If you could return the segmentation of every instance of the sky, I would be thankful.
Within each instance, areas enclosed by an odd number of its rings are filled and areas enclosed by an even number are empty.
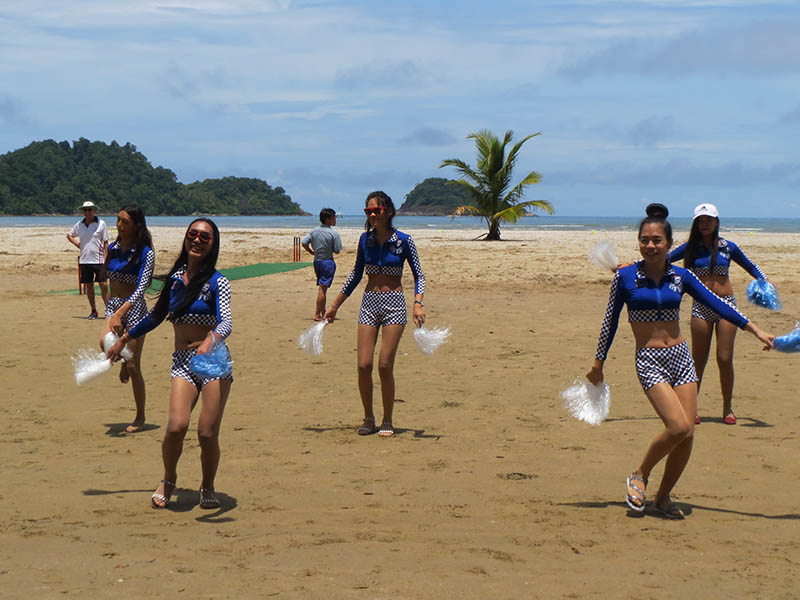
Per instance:
[[[475,147],[467,135],[487,128],[499,136],[512,129],[515,139],[542,132],[525,143],[519,156],[514,184],[533,169],[543,175],[540,183],[527,189],[525,200],[548,199],[559,216],[639,216],[648,202],[666,203],[673,215],[690,216],[695,204],[715,202],[723,217],[800,217],[800,4],[794,0],[553,1],[517,0],[304,1],[300,0],[4,0],[0,5],[0,155],[44,139],[132,142],[154,165],[170,168],[183,183],[229,175],[260,178],[283,188],[303,209],[314,214],[327,205],[346,214],[358,214],[369,191],[383,189],[400,205],[416,184],[429,177],[457,177],[453,168],[439,168],[443,160],[456,157],[475,165]]]

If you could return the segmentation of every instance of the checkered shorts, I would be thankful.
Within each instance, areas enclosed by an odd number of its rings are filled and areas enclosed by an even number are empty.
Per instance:
[[[692,306],[691,316],[714,323],[718,322],[723,319],[721,316],[706,305],[694,299]],[[729,304],[731,304],[735,309],[737,306],[734,295],[727,295],[720,297]]]
[[[171,372],[171,378],[180,377],[194,384],[200,391],[206,383],[218,379],[233,381],[232,373],[226,376],[211,378],[201,377],[193,373],[189,368],[189,363],[191,359],[196,353],[196,348],[190,349],[178,350],[173,353],[173,358]]]
[[[676,345],[664,348],[643,347],[636,350],[635,361],[637,374],[644,391],[661,382],[667,382],[672,387],[698,381],[692,356],[687,343],[684,341]]]
[[[148,312],[145,300],[142,298],[133,303],[131,307],[121,320],[124,327],[128,330],[137,324]],[[106,305],[105,317],[109,317],[115,313],[127,300],[119,297],[111,297]]]
[[[365,291],[358,318],[358,323],[376,327],[383,325],[405,325],[407,321],[407,309],[404,295],[401,290],[383,292]]]

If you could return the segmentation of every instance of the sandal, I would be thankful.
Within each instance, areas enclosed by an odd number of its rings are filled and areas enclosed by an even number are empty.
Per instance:
[[[160,493],[156,490],[151,497],[151,503],[153,508],[158,509],[168,508],[171,496],[175,489],[176,483],[162,479],[163,489],[164,493]],[[172,487],[167,495],[167,486]],[[164,504],[157,504],[156,500],[161,502]]]
[[[379,437],[390,437],[394,436],[395,432],[394,428],[391,422],[383,422],[378,433]]]
[[[672,520],[681,520],[685,519],[685,514],[679,506],[671,500],[667,495],[664,499],[655,501],[652,506],[655,513],[664,518]]]
[[[201,487],[199,491],[200,498],[199,507],[202,509],[215,509],[221,507],[221,502],[216,496],[213,488],[203,488]]]
[[[723,420],[724,424],[730,425],[734,425],[738,422],[737,421],[735,414],[732,412],[724,416]]]
[[[358,435],[369,435],[375,433],[377,430],[374,417],[365,417],[365,418],[362,424],[357,430]]]
[[[644,478],[635,471],[626,479],[627,490],[626,493],[626,503],[631,509],[637,512],[643,512],[645,509],[646,495],[644,491],[633,482],[643,483],[646,486],[648,482],[647,478]],[[634,491],[636,495],[631,495],[630,490]]]

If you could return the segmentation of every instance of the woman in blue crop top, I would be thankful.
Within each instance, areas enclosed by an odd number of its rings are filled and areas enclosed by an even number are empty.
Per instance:
[[[231,375],[215,378],[198,377],[188,369],[191,356],[208,352],[216,341],[223,340],[232,332],[229,281],[215,269],[220,245],[219,229],[210,219],[198,218],[187,228],[180,255],[164,279],[164,284],[155,307],[135,326],[124,334],[107,355],[117,361],[123,345],[132,339],[136,339],[155,328],[166,318],[172,322],[175,334],[168,422],[162,444],[164,477],[150,500],[154,508],[166,508],[177,482],[177,464],[181,454],[192,411],[202,390],[202,406],[196,427],[201,450],[202,482],[200,488],[200,507],[207,509],[220,508],[220,502],[214,491],[214,482],[220,458],[219,435],[221,422],[233,379]]]
[[[685,268],[689,269],[712,291],[734,306],[736,302],[729,276],[729,268],[732,262],[737,263],[755,279],[767,279],[763,271],[744,254],[734,242],[719,237],[719,216],[717,208],[711,204],[701,204],[695,208],[689,239],[670,253],[670,262],[676,262],[683,259]],[[697,371],[699,388],[709,356],[712,337],[716,331],[716,353],[722,396],[722,417],[725,424],[736,425],[736,419],[732,406],[734,379],[733,352],[737,328],[720,317],[718,313],[695,301],[692,307],[691,332],[693,357]],[[700,423],[700,417],[696,416],[696,423]]]
[[[118,212],[117,219],[117,239],[109,246],[104,268],[110,283],[110,296],[106,306],[106,315],[102,336],[111,331],[121,335],[139,322],[148,313],[144,295],[151,283],[155,260],[151,235],[147,227],[145,216],[141,208],[131,204]],[[131,382],[136,408],[135,420],[125,429],[128,434],[140,431],[145,423],[146,388],[141,369],[141,359],[145,337],[130,341],[128,345],[133,354],[133,358],[122,363],[120,369],[120,381],[124,383]]]
[[[323,318],[332,323],[339,308],[355,289],[366,271],[368,279],[358,319],[358,339],[357,344],[359,389],[364,412],[364,421],[357,431],[361,436],[377,432],[381,437],[392,437],[395,432],[392,420],[395,397],[395,387],[393,370],[397,349],[407,321],[407,309],[402,287],[403,264],[409,262],[415,282],[415,299],[413,305],[413,320],[418,327],[425,322],[423,299],[425,290],[425,279],[413,239],[408,235],[393,228],[392,219],[395,214],[395,207],[390,197],[381,190],[368,194],[364,210],[367,216],[366,229],[359,240],[355,267],[346,280],[343,288]],[[373,407],[373,384],[372,375],[374,352],[380,327],[384,328],[378,357],[383,409],[382,425],[377,428]]]
[[[651,204],[639,228],[639,247],[643,260],[619,269],[614,278],[593,366],[587,377],[592,384],[603,382],[603,366],[615,334],[623,304],[627,304],[629,318],[636,343],[636,370],[645,394],[666,428],[651,443],[640,465],[627,479],[626,502],[635,512],[645,511],[646,487],[651,471],[662,458],[667,457],[664,473],[653,504],[653,509],[667,518],[684,519],[684,513],[669,497],[688,462],[692,448],[697,397],[697,379],[691,355],[679,328],[679,309],[682,295],[686,293],[719,313],[737,326],[751,332],[770,349],[774,336],[767,334],[707,288],[688,270],[670,265],[667,259],[672,242],[671,226],[666,219],[668,211],[662,204]]]

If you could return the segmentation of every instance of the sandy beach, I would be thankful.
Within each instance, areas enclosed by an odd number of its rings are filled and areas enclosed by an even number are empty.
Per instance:
[[[147,430],[133,435],[122,433],[133,416],[132,392],[110,372],[82,387],[75,385],[70,357],[82,346],[96,346],[102,323],[85,319],[89,307],[83,296],[47,293],[76,288],[76,252],[59,227],[0,228],[2,374],[4,381],[0,523],[0,595],[4,598],[642,598],[796,598],[800,589],[800,410],[800,356],[765,352],[751,335],[740,332],[736,346],[735,427],[722,424],[717,367],[711,359],[699,398],[700,416],[692,459],[673,496],[690,514],[681,523],[629,512],[624,502],[625,479],[662,425],[647,402],[633,371],[633,338],[625,314],[604,371],[613,394],[609,420],[596,427],[572,419],[564,409],[559,393],[590,368],[612,276],[589,263],[587,252],[600,240],[612,240],[621,261],[637,259],[636,232],[508,231],[500,244],[470,241],[482,231],[413,230],[428,284],[425,302],[429,326],[451,326],[451,340],[432,356],[421,355],[408,328],[396,361],[398,435],[392,440],[354,434],[362,416],[356,381],[356,318],[362,289],[356,292],[325,332],[323,354],[315,358],[298,349],[297,336],[312,324],[315,290],[312,268],[232,281],[234,383],[221,430],[222,460],[216,484],[224,505],[218,512],[198,509],[199,453],[193,421],[179,466],[178,487],[168,511],[150,509],[150,496],[162,476],[160,446],[167,415],[172,328],[166,323],[147,336],[142,363],[148,394]],[[774,314],[748,304],[743,293],[750,278],[735,266],[730,274],[743,313],[774,334],[788,333],[800,317],[800,234],[723,232],[765,270],[780,291],[785,310]],[[223,228],[219,267],[292,260],[292,238],[306,231]],[[160,273],[176,259],[183,229],[152,228]],[[344,243],[332,292],[337,293],[354,263],[358,229],[339,229]],[[687,337],[691,299],[684,299],[681,325]],[[409,298],[414,286],[407,268],[403,281]],[[663,462],[652,475],[651,486],[660,479]]]

